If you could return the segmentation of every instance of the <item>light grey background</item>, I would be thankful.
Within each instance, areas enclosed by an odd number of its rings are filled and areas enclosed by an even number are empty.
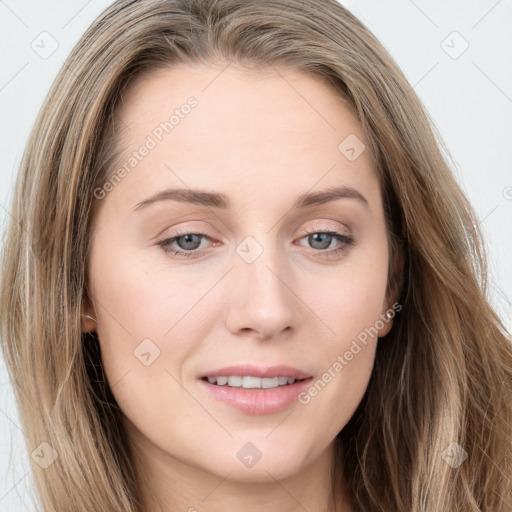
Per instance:
[[[477,211],[487,244],[491,274],[490,300],[508,328],[512,330],[512,257],[512,30],[512,0],[458,0],[454,1],[386,0],[345,0],[341,1],[372,30],[394,57],[425,105],[445,141],[456,164],[454,172]],[[0,231],[10,219],[10,201],[17,169],[29,131],[50,85],[65,58],[86,28],[110,2],[105,0],[71,1],[58,0],[42,2],[19,0],[0,0],[0,30],[2,63],[0,69],[0,150],[2,157],[0,181]],[[29,458],[7,374],[0,357],[0,511],[5,512],[22,512],[33,510],[32,476],[29,471]]]

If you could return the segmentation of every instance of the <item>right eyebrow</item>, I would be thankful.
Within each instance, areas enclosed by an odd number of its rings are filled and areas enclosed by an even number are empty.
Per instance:
[[[187,202],[203,206],[226,209],[229,208],[229,199],[224,194],[188,189],[166,189],[136,204],[134,210],[135,211],[139,210],[157,202],[172,200],[182,202]]]

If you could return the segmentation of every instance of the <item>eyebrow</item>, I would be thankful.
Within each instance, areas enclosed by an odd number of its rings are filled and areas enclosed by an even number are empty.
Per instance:
[[[135,212],[158,202],[171,200],[180,202],[196,204],[202,206],[223,209],[230,209],[230,203],[229,199],[225,194],[189,189],[168,189],[157,193],[149,198],[136,204],[134,210]],[[327,203],[340,199],[348,198],[357,200],[367,207],[369,206],[368,202],[364,196],[354,188],[343,186],[338,186],[315,192],[300,195],[296,200],[293,207],[299,209]]]

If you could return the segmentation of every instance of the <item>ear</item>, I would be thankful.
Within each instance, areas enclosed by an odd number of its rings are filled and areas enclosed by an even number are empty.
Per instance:
[[[378,337],[381,338],[387,335],[390,331],[393,325],[393,321],[392,319],[394,316],[394,312],[393,308],[388,308],[385,312],[380,315],[380,319],[381,320],[377,321],[378,325],[383,325],[381,329],[378,330]]]
[[[91,332],[95,332],[96,330],[96,322],[92,316],[86,313],[82,313],[82,318],[81,322],[82,328],[82,332],[86,333]]]
[[[95,332],[97,328],[97,317],[91,302],[84,291],[83,305],[82,309],[81,318],[81,328],[83,333],[91,332]]]
[[[404,277],[403,275],[404,263],[401,247],[394,246],[398,249],[394,252],[395,256],[391,266],[389,281],[386,297],[383,304],[383,308],[380,319],[384,325],[379,331],[378,334],[379,338],[387,335],[390,331],[393,325],[393,318],[397,312],[402,308],[398,303],[398,300],[402,286]]]

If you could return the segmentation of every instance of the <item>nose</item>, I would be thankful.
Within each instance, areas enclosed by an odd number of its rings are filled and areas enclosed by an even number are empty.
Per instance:
[[[294,326],[294,319],[297,312],[297,299],[292,290],[290,272],[288,272],[277,251],[265,248],[260,256],[250,264],[236,253],[234,268],[230,273],[229,292],[225,312],[225,320],[227,328],[234,334],[256,335],[261,339],[268,339],[277,337],[286,331],[290,331]]]

